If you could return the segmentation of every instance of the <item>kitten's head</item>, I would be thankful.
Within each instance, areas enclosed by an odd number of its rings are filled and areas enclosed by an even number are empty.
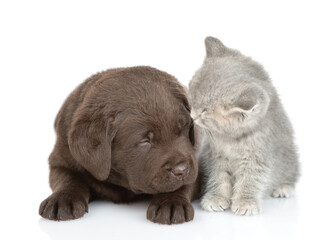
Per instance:
[[[225,47],[217,38],[207,37],[205,41],[206,47],[206,58],[202,67],[196,73],[189,85],[189,95],[192,108],[191,116],[198,125],[209,130],[233,137],[238,137],[251,131],[259,125],[261,119],[265,116],[269,105],[269,96],[263,87],[267,78],[265,73],[261,66],[247,57],[243,56],[240,52]]]

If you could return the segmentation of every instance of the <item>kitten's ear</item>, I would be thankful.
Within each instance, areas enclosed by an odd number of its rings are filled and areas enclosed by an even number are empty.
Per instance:
[[[248,115],[265,115],[267,111],[269,104],[270,100],[268,94],[261,87],[257,86],[252,86],[252,87],[245,90],[239,95],[232,105],[230,112],[237,112],[244,113]]]
[[[223,56],[227,49],[219,39],[212,37],[208,36],[210,37],[206,37],[205,41],[206,53],[206,57],[219,57]]]

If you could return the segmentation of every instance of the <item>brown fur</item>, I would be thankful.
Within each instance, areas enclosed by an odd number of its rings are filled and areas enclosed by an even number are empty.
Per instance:
[[[194,142],[194,133],[190,111],[184,88],[178,83],[176,79],[168,74],[149,67],[134,67],[130,68],[113,69],[94,75],[77,87],[64,103],[56,118],[55,127],[57,135],[57,140],[54,149],[49,158],[50,172],[50,185],[54,193],[41,203],[39,213],[45,218],[56,220],[76,219],[83,216],[88,209],[88,202],[94,199],[108,199],[115,202],[127,202],[153,195],[146,217],[153,222],[168,224],[185,222],[193,219],[194,211],[190,201],[199,194],[196,182],[198,170],[193,148]],[[187,171],[178,176],[174,174],[176,167],[180,164],[186,165]]]

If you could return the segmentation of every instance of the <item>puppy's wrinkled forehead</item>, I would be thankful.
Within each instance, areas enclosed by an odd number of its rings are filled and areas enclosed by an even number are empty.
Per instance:
[[[145,135],[148,131],[152,131],[156,134],[163,134],[164,136],[170,134],[176,134],[187,124],[191,122],[189,105],[185,95],[185,90],[172,76],[163,74],[154,75],[148,74],[149,75],[133,78],[135,79],[126,80],[126,82],[122,81],[122,87],[118,93],[121,94],[122,99],[119,103],[119,110],[124,117],[121,125],[128,130],[124,133],[132,133]]]
[[[150,132],[154,132],[154,137],[161,140],[167,140],[167,138],[179,134],[185,126],[191,122],[191,118],[189,113],[183,105],[178,102],[173,103],[175,104],[166,104],[165,108],[158,105],[150,106],[145,104],[135,109],[133,108],[121,113],[126,117],[122,118],[124,119],[121,123],[121,128],[126,129],[126,131],[119,131],[119,134],[127,141],[131,141],[135,142],[139,140],[137,139],[144,138]]]

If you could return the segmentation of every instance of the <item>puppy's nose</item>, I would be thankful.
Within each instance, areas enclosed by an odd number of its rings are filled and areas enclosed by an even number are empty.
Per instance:
[[[171,173],[173,176],[179,179],[184,179],[189,173],[189,168],[188,164],[184,163],[181,163],[177,165],[172,168]]]

